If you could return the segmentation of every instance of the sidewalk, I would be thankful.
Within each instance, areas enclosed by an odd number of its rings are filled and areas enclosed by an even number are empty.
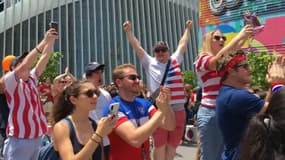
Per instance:
[[[178,147],[176,152],[176,156],[174,160],[195,160],[196,157],[197,145],[196,143],[192,143],[190,142],[191,143],[182,144],[179,146]]]

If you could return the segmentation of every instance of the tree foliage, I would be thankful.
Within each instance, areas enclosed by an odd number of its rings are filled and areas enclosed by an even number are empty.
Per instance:
[[[191,70],[187,70],[182,72],[182,77],[185,85],[186,84],[190,84],[192,87],[193,88],[197,86],[197,78],[196,74],[192,71]]]
[[[47,65],[46,68],[42,74],[40,78],[40,81],[42,81],[47,77],[48,77],[52,80],[53,79],[58,75],[59,75],[59,68],[60,62],[60,58],[64,57],[63,56],[60,52],[53,52],[51,56]]]
[[[269,63],[274,61],[275,57],[275,56],[267,54],[267,52],[261,52],[260,54],[256,54],[252,52],[251,52],[247,54],[247,59],[251,69],[251,73],[252,79],[251,87],[261,87],[262,89],[267,90],[268,88],[268,84],[266,80],[266,77],[268,65]]]

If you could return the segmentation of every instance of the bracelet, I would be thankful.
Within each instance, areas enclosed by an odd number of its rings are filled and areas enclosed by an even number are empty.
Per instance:
[[[89,138],[95,143],[98,143],[96,144],[100,145],[100,142],[96,141],[93,137]]]
[[[102,139],[103,137],[97,133],[95,132],[94,134],[98,136],[98,137]]]
[[[42,51],[37,47],[35,47],[35,48],[38,53],[42,53]]]
[[[277,91],[282,87],[285,85],[281,82],[276,82],[271,84],[271,88],[272,92],[276,92]]]

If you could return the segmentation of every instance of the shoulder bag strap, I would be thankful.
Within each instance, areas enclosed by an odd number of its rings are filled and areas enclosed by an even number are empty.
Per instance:
[[[165,82],[167,73],[168,73],[169,66],[170,66],[171,59],[170,57],[167,63],[166,67],[163,78],[160,85],[162,86]]]

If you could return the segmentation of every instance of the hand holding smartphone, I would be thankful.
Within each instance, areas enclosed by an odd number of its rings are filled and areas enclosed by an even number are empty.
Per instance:
[[[119,105],[121,105],[117,102],[110,104],[109,107],[109,112],[112,117],[118,116],[119,109]]]
[[[57,31],[55,32],[58,32],[58,23],[54,21],[51,21],[49,24],[50,29],[51,28],[53,28]]]

